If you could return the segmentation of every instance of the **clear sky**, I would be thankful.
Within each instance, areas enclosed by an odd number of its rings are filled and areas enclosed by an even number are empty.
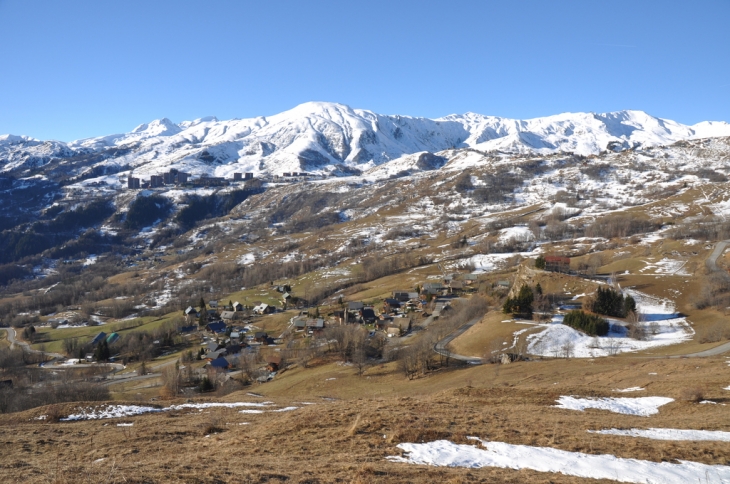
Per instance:
[[[529,118],[566,112],[635,109],[690,125],[705,120],[730,120],[730,1],[620,0],[603,1],[375,0],[257,0],[0,0],[0,133],[24,134],[43,139],[68,140],[129,131],[139,124],[164,116],[176,122],[212,115],[224,119],[272,115],[307,101],[334,101],[380,113],[433,117],[469,111],[513,118]]]

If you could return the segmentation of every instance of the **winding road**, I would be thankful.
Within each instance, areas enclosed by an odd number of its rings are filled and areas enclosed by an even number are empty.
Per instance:
[[[462,361],[471,365],[479,365],[484,363],[483,358],[472,357],[456,354],[446,349],[447,345],[456,338],[465,332],[475,324],[480,321],[482,317],[478,317],[468,322],[438,342],[434,346],[434,351],[440,355]]]

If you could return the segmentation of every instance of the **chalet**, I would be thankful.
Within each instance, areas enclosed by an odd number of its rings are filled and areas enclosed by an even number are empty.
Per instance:
[[[390,298],[386,298],[384,301],[384,312],[393,312],[401,307],[401,303],[396,299]]]
[[[218,333],[218,334],[226,332],[227,326],[223,321],[218,321],[220,322],[215,322],[209,323],[206,327],[207,331],[214,333]]]
[[[466,285],[471,285],[478,281],[478,275],[476,274],[465,274],[462,279]]]
[[[185,315],[187,321],[190,322],[190,321],[198,318],[199,314],[197,310],[191,306],[190,306],[184,310],[184,317]]]
[[[420,295],[416,292],[410,291],[394,291],[392,294],[392,298],[397,300],[400,302],[406,302],[412,299],[416,299]]]
[[[243,346],[239,344],[233,344],[226,346],[225,350],[227,355],[233,355],[241,353]]]
[[[207,353],[213,352],[223,348],[223,345],[220,344],[216,342],[209,342],[203,347]]]
[[[284,303],[288,303],[292,298],[291,294],[288,292],[284,292],[282,295],[282,300]]]
[[[321,318],[313,319],[306,322],[307,333],[312,334],[321,332],[324,330],[325,326],[324,320]]]
[[[233,341],[234,340],[240,340],[241,336],[241,333],[238,331],[232,331],[230,335],[230,339]]]
[[[499,289],[509,289],[511,285],[509,281],[507,280],[498,280],[496,283],[496,288]]]
[[[266,358],[267,364],[267,370],[270,372],[278,372],[281,366],[282,360],[281,356],[277,355],[271,355]]]
[[[211,309],[217,309],[218,307],[218,301],[210,301],[209,300],[208,305]]]
[[[337,310],[332,313],[332,318],[335,322],[339,324],[343,324],[345,320],[345,311],[341,310]]]
[[[227,352],[224,348],[206,353],[202,358],[208,361],[212,361],[216,359],[221,357],[226,356]]]
[[[306,316],[302,315],[294,317],[290,320],[290,321],[295,331],[302,331],[306,328],[306,324],[308,319]]]
[[[237,316],[235,311],[222,311],[221,314],[221,319],[225,321],[231,321],[237,318],[235,317]]]
[[[444,287],[442,283],[425,283],[422,289],[422,293],[429,295],[434,295],[439,294],[443,291]]]
[[[253,308],[253,313],[262,315],[266,314],[270,314],[275,312],[275,308],[265,303],[261,303]]]
[[[243,311],[244,307],[243,306],[240,302],[237,301],[233,303],[232,308],[233,311]]]
[[[94,346],[98,344],[104,340],[107,336],[108,335],[104,332],[100,332],[93,338],[90,344]]]
[[[269,338],[268,334],[265,332],[256,332],[254,336],[254,341],[261,343],[266,343]]]
[[[558,272],[562,272],[567,273],[570,269],[570,257],[552,256],[545,256],[545,270],[549,271]]]
[[[348,308],[346,308],[350,311],[358,311],[364,308],[364,304],[361,302],[348,302]]]
[[[450,286],[449,284],[450,291],[453,295],[453,293],[462,292],[464,289],[464,282],[460,281],[451,281]]]
[[[360,318],[361,316],[363,322],[367,324],[371,324],[377,320],[377,316],[375,313],[374,309],[372,307],[368,307],[360,310]]]
[[[222,356],[220,356],[209,363],[212,368],[218,369],[225,370],[230,368],[230,363]]]

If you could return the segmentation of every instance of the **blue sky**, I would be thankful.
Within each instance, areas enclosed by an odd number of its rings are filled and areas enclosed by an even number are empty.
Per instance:
[[[176,122],[211,115],[224,119],[272,115],[307,101],[333,101],[381,113],[433,117],[469,111],[512,118],[529,118],[566,112],[635,109],[690,125],[704,120],[730,120],[730,1],[525,1],[401,0],[295,1],[91,0],[0,0],[0,133],[24,134],[43,139],[68,140],[127,131],[144,122],[165,116]]]

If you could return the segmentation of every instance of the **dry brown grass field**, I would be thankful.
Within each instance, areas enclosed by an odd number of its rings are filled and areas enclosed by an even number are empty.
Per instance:
[[[219,401],[274,402],[276,407],[297,406],[295,411],[248,414],[225,408],[191,409],[113,419],[72,422],[37,420],[41,415],[65,416],[80,407],[98,407],[99,402],[64,404],[0,417],[0,442],[3,446],[0,473],[4,482],[72,483],[83,482],[189,482],[199,483],[252,482],[326,483],[335,482],[475,482],[578,483],[583,479],[522,470],[437,468],[388,462],[385,457],[400,454],[397,443],[446,439],[463,444],[472,435],[496,441],[655,461],[689,460],[711,464],[729,464],[730,443],[706,442],[670,442],[591,434],[586,431],[607,428],[674,428],[730,430],[726,407],[730,400],[724,388],[730,380],[730,370],[724,358],[696,359],[636,359],[618,357],[586,361],[566,360],[540,361],[444,370],[410,381],[387,368],[373,367],[359,378],[353,368],[332,363],[309,370],[293,369],[272,382],[214,400]],[[632,396],[669,396],[676,400],[660,408],[659,413],[649,417],[627,416],[598,410],[574,411],[552,407],[559,395],[618,396],[613,390],[637,385],[646,389]],[[687,388],[700,388],[706,398],[716,402],[715,406],[682,400]],[[181,402],[167,401],[155,404],[166,405]]]

